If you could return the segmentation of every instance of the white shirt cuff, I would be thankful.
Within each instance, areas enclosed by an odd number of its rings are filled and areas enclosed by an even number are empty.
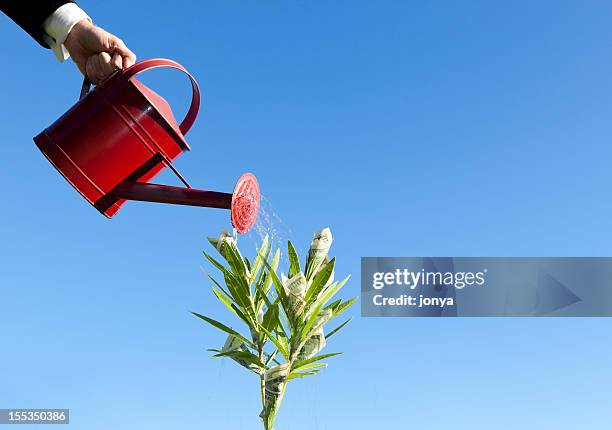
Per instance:
[[[70,55],[64,45],[65,40],[75,24],[83,19],[87,19],[91,22],[91,18],[81,9],[74,3],[67,3],[60,7],[44,21],[42,28],[46,34],[43,37],[59,61],[62,62],[69,58]]]

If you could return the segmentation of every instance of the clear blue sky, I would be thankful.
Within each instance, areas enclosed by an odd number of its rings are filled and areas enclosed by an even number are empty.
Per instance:
[[[82,5],[97,23],[122,37],[140,58],[168,57],[183,63],[200,82],[204,93],[202,113],[187,138],[193,148],[176,165],[198,187],[229,191],[241,172],[252,171],[259,176],[262,189],[304,250],[315,230],[328,225],[334,230],[338,274],[355,274],[345,294],[359,294],[359,256],[578,256],[612,254],[610,171],[612,124],[612,5],[603,1],[430,2],[376,1],[82,1]],[[232,363],[209,360],[205,348],[219,346],[223,336],[188,314],[192,309],[218,317],[225,315],[199,268],[206,239],[228,226],[227,212],[141,203],[128,204],[111,222],[100,215],[72,190],[39,153],[30,139],[74,103],[81,81],[73,64],[60,64],[7,19],[0,17],[2,48],[2,209],[0,213],[0,407],[70,407],[73,429],[259,429],[257,382]],[[277,425],[277,430],[368,429],[605,429],[610,428],[611,320],[601,319],[360,319],[356,308],[352,325],[330,343],[330,349],[344,351],[321,376],[290,385]],[[144,79],[184,114],[189,86],[180,74],[153,72]],[[169,174],[159,180],[175,183]]]

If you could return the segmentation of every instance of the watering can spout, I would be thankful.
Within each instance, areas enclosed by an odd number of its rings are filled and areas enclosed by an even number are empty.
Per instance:
[[[204,207],[216,208],[231,209],[232,198],[232,194],[228,193],[200,190],[195,189],[138,182],[122,182],[113,192],[114,196],[119,199],[153,202]]]

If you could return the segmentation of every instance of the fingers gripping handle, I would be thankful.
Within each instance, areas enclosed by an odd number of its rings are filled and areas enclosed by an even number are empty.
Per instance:
[[[200,91],[197,83],[191,74],[181,65],[171,60],[165,59],[148,59],[135,64],[121,72],[117,77],[118,85],[124,85],[134,76],[142,72],[156,68],[165,67],[173,68],[183,72],[188,76],[191,82],[192,90],[192,98],[190,107],[185,117],[178,128],[184,136],[189,131],[195,121],[199,111],[200,101]],[[81,89],[80,98],[84,97],[90,89],[91,83],[86,75]],[[114,74],[110,76],[116,76]]]

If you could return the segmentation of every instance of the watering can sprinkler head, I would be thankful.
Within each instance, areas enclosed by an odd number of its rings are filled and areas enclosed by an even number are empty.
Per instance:
[[[255,176],[249,172],[241,176],[237,182],[232,195],[231,210],[231,221],[233,225],[240,234],[245,233],[252,228],[256,221],[260,206],[260,194],[258,182]]]
[[[112,218],[127,200],[132,200],[229,209],[232,223],[239,233],[246,233],[255,223],[260,205],[259,185],[254,175],[248,172],[240,177],[232,193],[226,193],[193,189],[172,164],[177,157],[190,149],[184,137],[191,127],[199,111],[200,94],[197,82],[179,63],[164,59],[151,59],[142,61],[121,72],[116,73],[90,91],[90,83],[85,79],[79,100],[72,108],[34,139],[39,149],[72,186],[90,203],[108,218]],[[192,101],[185,119],[178,124],[167,101],[134,78],[137,74],[157,67],[168,67],[182,71],[190,78],[192,90]],[[166,167],[170,168],[184,184],[186,188],[154,184],[148,182]]]

